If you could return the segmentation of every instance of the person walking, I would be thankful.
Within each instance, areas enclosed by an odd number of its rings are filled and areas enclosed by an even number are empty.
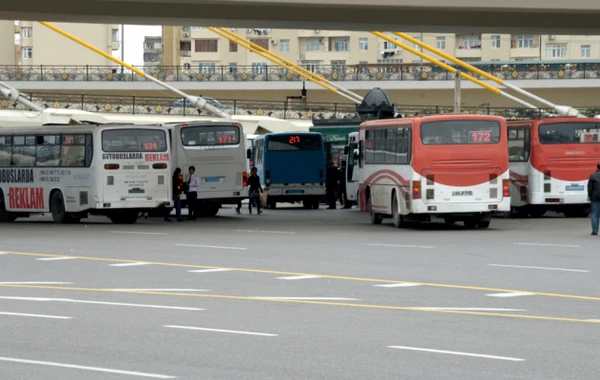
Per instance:
[[[587,189],[588,193],[588,197],[590,201],[591,207],[591,219],[592,231],[591,235],[595,236],[599,235],[598,234],[600,215],[600,163],[598,163],[596,172],[591,175],[588,182]]]
[[[189,177],[187,183],[188,191],[186,195],[188,204],[188,219],[192,220],[196,220],[197,216],[197,193],[199,189],[200,185],[199,178],[195,174],[195,167],[190,165],[189,170]]]
[[[181,170],[180,168],[176,168],[173,175],[172,180],[172,193],[174,204],[174,208],[176,209],[176,213],[177,221],[180,222],[184,220],[181,216],[181,194],[183,190],[182,187]],[[171,221],[169,217],[172,210],[171,208],[167,208],[164,220],[169,222]]]
[[[249,213],[252,214],[252,203],[256,201],[257,209],[257,214],[262,214],[261,208],[260,193],[264,193],[260,182],[260,178],[258,175],[258,171],[256,167],[251,168],[251,174],[248,181],[249,189]]]
[[[329,161],[327,165],[326,178],[326,193],[327,201],[329,205],[328,209],[336,209],[336,194],[338,179],[338,172],[333,163],[333,161]]]

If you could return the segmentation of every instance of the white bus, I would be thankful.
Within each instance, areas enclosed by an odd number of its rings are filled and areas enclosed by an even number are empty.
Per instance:
[[[347,157],[347,163],[345,176],[346,182],[346,195],[348,200],[353,203],[358,203],[359,186],[358,145],[358,132],[353,132],[348,135],[348,142],[345,150],[345,154]]]
[[[170,181],[170,150],[169,137],[165,129],[160,127],[79,125],[75,126],[19,127],[0,128],[0,219],[10,221],[36,213],[50,213],[55,223],[76,223],[90,214],[107,216],[115,223],[135,223],[139,212],[155,208],[172,206],[172,193]]]
[[[197,203],[199,216],[215,216],[223,204],[237,205],[240,201],[248,197],[247,181],[249,176],[248,169],[248,161],[250,157],[250,151],[247,147],[247,140],[241,124],[234,121],[223,119],[217,120],[171,124],[164,124],[170,133],[172,141],[172,156],[171,165],[173,169],[179,166],[186,182],[189,176],[188,172],[190,166],[195,166],[197,175],[200,180],[200,186]],[[184,193],[181,198],[183,208],[186,203],[186,198]]]

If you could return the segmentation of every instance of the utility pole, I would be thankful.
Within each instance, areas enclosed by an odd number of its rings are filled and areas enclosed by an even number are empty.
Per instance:
[[[121,61],[124,61],[125,59],[124,53],[125,51],[125,37],[124,39],[125,31],[125,26],[123,23],[121,26]],[[124,66],[121,66],[121,74],[124,74]]]
[[[420,71],[422,74],[423,70],[423,57],[420,57]],[[420,35],[420,41],[423,42],[423,32],[421,32]],[[421,51],[422,53],[423,49],[419,47],[418,47],[419,51]]]
[[[454,113],[460,113],[461,111],[461,79],[460,70],[458,70],[455,74],[455,84],[454,105]]]

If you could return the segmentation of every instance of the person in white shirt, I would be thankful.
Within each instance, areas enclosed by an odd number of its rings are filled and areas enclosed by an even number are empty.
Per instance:
[[[196,220],[197,211],[196,207],[197,195],[198,189],[199,191],[200,183],[199,178],[195,174],[195,167],[190,165],[189,170],[187,200],[189,210],[188,213],[188,218],[191,220]]]

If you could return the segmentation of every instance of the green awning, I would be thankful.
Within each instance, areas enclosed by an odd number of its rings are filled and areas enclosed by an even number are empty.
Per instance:
[[[348,135],[353,132],[358,132],[358,125],[355,127],[310,127],[309,130],[311,132],[321,133],[325,138],[327,142],[348,142]]]

